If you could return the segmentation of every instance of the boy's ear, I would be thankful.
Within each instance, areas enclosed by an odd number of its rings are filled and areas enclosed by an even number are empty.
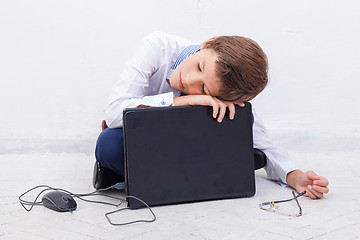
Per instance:
[[[217,38],[215,37],[209,39],[203,43],[200,49],[206,48],[208,44],[208,42],[212,41]]]

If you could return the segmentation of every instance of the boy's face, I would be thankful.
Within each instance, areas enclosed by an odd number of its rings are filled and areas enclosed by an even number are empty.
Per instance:
[[[220,78],[216,74],[215,65],[217,58],[216,53],[211,49],[206,48],[202,48],[201,50],[194,54],[188,57],[175,69],[170,78],[170,83],[171,87],[186,94],[191,95],[210,95],[215,97],[219,95],[219,91],[221,84]]]

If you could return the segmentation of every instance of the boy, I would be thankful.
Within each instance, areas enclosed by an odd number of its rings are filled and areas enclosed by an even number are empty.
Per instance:
[[[268,81],[268,68],[267,57],[257,43],[247,38],[235,36],[226,36],[210,39],[201,45],[196,45],[182,38],[160,32],[155,32],[144,39],[134,58],[126,64],[119,81],[115,84],[107,106],[105,110],[105,130],[100,134],[97,144],[95,153],[98,167],[108,174],[115,176],[115,180],[104,185],[110,185],[123,180],[124,170],[123,148],[122,113],[125,108],[153,106],[205,105],[213,107],[213,116],[220,124],[228,108],[229,110],[229,118],[233,119],[235,112],[234,104],[244,106],[244,101],[249,101],[259,94],[265,87]],[[267,159],[265,170],[270,178],[289,185],[299,192],[307,191],[305,195],[313,199],[322,198],[324,194],[328,192],[328,180],[311,171],[303,172],[296,167],[286,152],[272,144],[267,137],[264,125],[254,111],[254,120],[253,131],[254,147],[264,152]],[[95,188],[107,187],[98,185],[94,183]]]

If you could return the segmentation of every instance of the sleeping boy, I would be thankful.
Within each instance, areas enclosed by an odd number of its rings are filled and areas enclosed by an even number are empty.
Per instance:
[[[213,110],[213,117],[221,124],[227,110],[229,111],[229,118],[233,120],[235,113],[235,105],[244,106],[244,102],[252,100],[265,88],[268,82],[268,63],[266,55],[256,42],[248,38],[237,36],[222,36],[210,39],[199,45],[179,37],[161,32],[154,32],[145,38],[132,59],[128,61],[113,89],[105,110],[105,128],[98,138],[95,154],[99,170],[111,176],[111,181],[104,181],[100,184],[94,183],[95,188],[105,188],[123,180],[124,173],[123,124],[123,109],[150,106],[167,106],[196,105],[211,106]],[[298,192],[306,191],[305,196],[315,199],[320,198],[329,191],[328,186],[328,180],[312,171],[304,172],[297,168],[287,152],[271,143],[268,137],[263,123],[254,110],[253,113],[254,118],[253,131],[254,147],[265,153],[267,162],[265,169],[269,178],[291,186]]]

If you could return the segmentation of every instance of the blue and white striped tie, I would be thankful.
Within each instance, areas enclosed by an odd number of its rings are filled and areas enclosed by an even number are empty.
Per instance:
[[[195,53],[199,51],[201,47],[201,45],[192,45],[187,47],[181,52],[181,53],[178,57],[175,62],[171,67],[170,69],[173,70],[175,70],[178,65],[185,59]]]

